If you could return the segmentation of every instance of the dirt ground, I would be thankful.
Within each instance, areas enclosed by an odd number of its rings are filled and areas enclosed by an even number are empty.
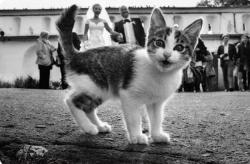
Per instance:
[[[100,117],[111,124],[113,128],[112,132],[108,134],[100,134],[96,136],[83,135],[73,120],[69,111],[63,103],[63,98],[66,91],[52,90],[3,89],[0,89],[0,160],[3,164],[14,163],[48,163],[52,164],[101,163],[145,163],[196,164],[200,163],[215,164],[219,163],[234,164],[250,164],[250,92],[221,92],[199,93],[176,93],[175,97],[166,105],[164,125],[164,130],[171,134],[172,140],[171,145],[161,144],[152,144],[148,146],[138,145],[129,145],[127,141],[121,114],[120,106],[120,102],[109,102],[100,108]],[[26,145],[30,145],[41,146],[48,151],[42,156],[20,155],[20,151]]]

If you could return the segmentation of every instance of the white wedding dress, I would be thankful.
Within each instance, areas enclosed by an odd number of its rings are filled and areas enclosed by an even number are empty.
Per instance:
[[[101,21],[97,23],[94,22],[90,20],[88,20],[89,27],[88,42],[87,40],[84,44],[86,50],[87,49],[99,47],[104,46],[109,44],[107,43],[105,43],[104,34],[105,26],[104,28],[104,23],[105,22]]]
[[[110,33],[105,29],[104,24],[104,20],[112,29],[113,25],[105,8],[104,6],[103,9],[100,15],[99,16],[103,21],[96,23],[93,21],[90,20],[95,16],[92,10],[92,5],[88,10],[86,14],[87,21],[85,22],[89,24],[88,39],[88,40],[82,43],[82,49],[85,50],[92,48],[94,48],[104,46],[108,46],[113,45],[113,42],[111,40]]]

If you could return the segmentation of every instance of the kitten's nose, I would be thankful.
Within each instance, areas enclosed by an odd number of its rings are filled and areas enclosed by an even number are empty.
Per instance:
[[[167,59],[171,56],[171,52],[164,52],[163,57],[164,55],[165,59]]]

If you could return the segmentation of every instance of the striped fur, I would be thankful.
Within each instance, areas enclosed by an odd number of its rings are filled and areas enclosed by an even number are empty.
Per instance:
[[[68,95],[66,96],[65,101],[76,121],[84,132],[94,135],[100,132],[111,132],[111,126],[107,123],[101,121],[97,115],[96,108],[110,98],[119,98],[121,101],[122,109],[130,143],[137,144],[148,144],[148,136],[142,134],[141,123],[141,109],[146,106],[150,124],[150,136],[153,142],[170,142],[169,135],[162,130],[163,113],[164,105],[180,85],[182,78],[182,69],[189,64],[194,49],[202,26],[202,20],[198,20],[193,23],[182,31],[176,31],[166,25],[165,21],[160,9],[154,9],[151,16],[150,26],[147,41],[146,48],[130,45],[111,46],[101,47],[80,52],[73,48],[72,43],[71,35],[78,6],[74,5],[64,11],[62,15],[57,22],[57,26],[65,54],[67,79],[71,87]]]

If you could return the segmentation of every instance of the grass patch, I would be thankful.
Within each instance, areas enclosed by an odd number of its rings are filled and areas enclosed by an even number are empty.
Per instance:
[[[12,88],[13,86],[13,84],[9,82],[1,81],[0,82],[0,88]]]
[[[38,89],[39,87],[39,80],[36,79],[30,76],[26,76],[28,77],[20,77],[16,78],[13,82],[9,82],[3,81],[0,80],[0,88],[19,88],[34,89]],[[50,84],[50,88],[53,89],[60,89],[60,82],[56,81],[51,81]]]
[[[14,88],[22,88],[35,89],[39,88],[39,81],[35,79],[30,76],[26,77],[18,77],[18,78],[14,80]]]

